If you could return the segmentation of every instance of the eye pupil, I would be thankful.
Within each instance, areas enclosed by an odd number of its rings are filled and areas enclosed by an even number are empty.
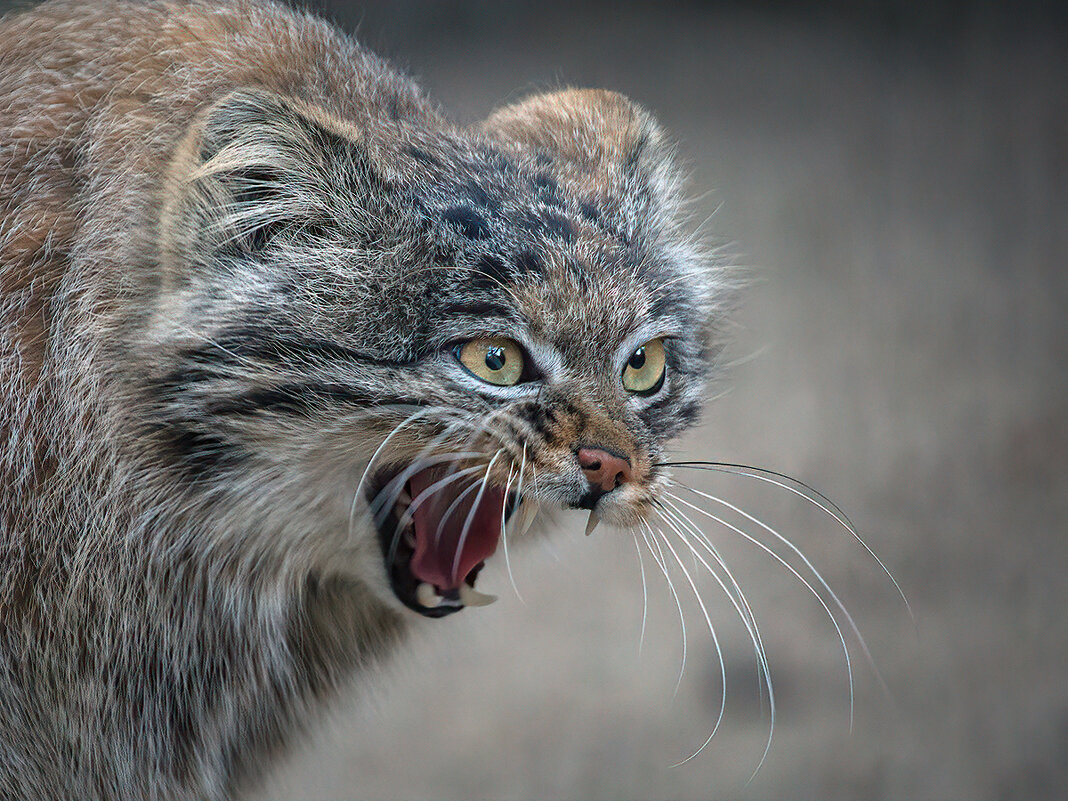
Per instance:
[[[640,370],[645,365],[646,359],[645,349],[644,346],[635,351],[630,358],[628,363],[630,367],[636,370]]]
[[[504,348],[499,346],[492,346],[487,349],[485,360],[485,364],[490,370],[497,371],[502,370],[506,362],[506,357]]]

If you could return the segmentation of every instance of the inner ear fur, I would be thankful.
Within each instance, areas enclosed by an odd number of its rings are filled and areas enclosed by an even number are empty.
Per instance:
[[[587,89],[567,89],[533,96],[495,111],[481,125],[483,132],[492,137],[550,153],[610,178],[615,174],[628,178],[637,176],[648,184],[665,201],[677,188],[677,178],[673,160],[673,147],[661,127],[649,112],[623,95],[612,91]]]
[[[172,162],[161,224],[164,252],[171,257],[230,247],[250,253],[263,248],[282,230],[312,230],[338,218],[342,197],[359,207],[370,205],[376,185],[375,173],[364,154],[358,131],[312,106],[265,91],[239,90],[227,95],[200,114]]]

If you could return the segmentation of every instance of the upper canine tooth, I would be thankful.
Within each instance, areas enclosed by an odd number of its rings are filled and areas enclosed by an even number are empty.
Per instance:
[[[590,536],[600,521],[598,516],[595,511],[591,510],[588,519],[585,530],[585,535]]]
[[[459,597],[462,603],[466,606],[486,606],[496,601],[498,596],[482,593],[476,590],[465,582],[459,586]]]
[[[442,599],[437,593],[433,585],[426,582],[421,582],[416,589],[416,598],[420,605],[426,608],[435,608],[441,604]]]
[[[535,501],[527,499],[522,502],[516,516],[517,530],[517,534],[521,536],[526,533],[532,524],[539,510],[538,504]]]

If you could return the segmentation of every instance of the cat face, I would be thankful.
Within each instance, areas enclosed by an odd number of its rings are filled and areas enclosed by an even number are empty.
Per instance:
[[[164,275],[153,362],[163,366],[148,380],[149,426],[166,463],[193,485],[237,488],[247,507],[288,509],[291,529],[341,528],[345,547],[371,540],[379,554],[374,572],[360,576],[390,600],[435,617],[486,599],[472,589],[483,562],[497,549],[502,531],[524,529],[537,504],[582,509],[619,526],[634,525],[648,514],[665,479],[657,464],[668,440],[696,420],[710,363],[717,352],[716,326],[726,294],[717,274],[680,229],[678,179],[659,129],[644,112],[620,96],[603,92],[562,92],[501,110],[473,132],[402,125],[373,136],[294,101],[256,93],[233,94],[206,113],[176,160],[162,223]],[[334,538],[308,534],[311,551],[330,552]]]

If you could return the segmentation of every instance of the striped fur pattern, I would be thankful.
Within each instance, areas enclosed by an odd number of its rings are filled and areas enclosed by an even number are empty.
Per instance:
[[[456,126],[407,79],[322,20],[264,2],[79,2],[59,0],[0,21],[0,795],[7,797],[184,797],[229,795],[249,781],[333,690],[389,651],[419,619],[392,596],[362,490],[370,460],[399,464],[431,449],[484,452],[487,480],[503,486],[528,465],[527,493],[545,505],[578,506],[587,486],[574,454],[582,443],[628,454],[639,478],[598,511],[607,521],[628,526],[643,518],[666,480],[655,467],[667,440],[695,421],[729,293],[722,275],[685,231],[678,175],[666,137],[647,111],[611,92],[567,90],[529,98],[468,129]],[[542,380],[505,389],[482,384],[457,366],[452,345],[482,335],[508,336],[524,345]],[[633,349],[654,336],[667,336],[668,378],[654,398],[630,397],[619,388],[620,367]]]

